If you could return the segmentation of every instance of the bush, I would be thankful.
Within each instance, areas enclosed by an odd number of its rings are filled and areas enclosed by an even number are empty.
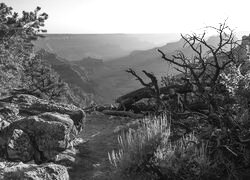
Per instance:
[[[62,101],[66,93],[67,89],[67,84],[61,80],[61,79],[57,73],[51,68],[51,66],[41,59],[40,54],[37,54],[22,63],[23,68],[22,87],[22,88],[27,89],[30,93],[34,93],[35,94],[40,95],[41,98],[52,100]]]
[[[120,151],[109,154],[110,161],[115,168],[115,172],[120,176],[125,175],[127,179],[236,179],[249,179],[250,175],[249,171],[250,167],[250,129],[249,112],[250,96],[249,85],[250,75],[245,66],[250,63],[245,58],[245,51],[243,45],[238,45],[232,30],[224,23],[217,28],[211,27],[218,32],[219,44],[215,46],[208,44],[205,38],[206,33],[200,35],[194,34],[181,37],[186,41],[185,45],[192,49],[195,56],[187,57],[183,52],[179,52],[170,58],[160,50],[163,59],[173,65],[178,66],[179,76],[162,78],[162,85],[171,89],[165,94],[161,94],[160,88],[154,88],[159,91],[154,91],[151,84],[145,84],[143,80],[132,70],[128,71],[140,80],[140,82],[152,90],[155,94],[156,100],[160,100],[159,105],[165,105],[163,110],[171,115],[171,133],[168,125],[167,136],[164,137],[165,131],[161,131],[161,123],[154,123],[161,121],[161,118],[147,118],[147,121],[143,120],[140,128],[134,132],[132,131],[120,137],[119,140],[121,147]],[[155,87],[159,87],[155,77],[151,79]],[[150,133],[152,129],[157,129],[156,133]],[[175,87],[181,87],[185,89],[182,91]],[[160,112],[158,107],[156,114]],[[158,124],[157,128],[153,125]],[[149,77],[153,76],[151,72]],[[187,87],[191,87],[186,91]],[[180,108],[177,106],[181,104]]]
[[[121,148],[119,151],[113,151],[108,154],[110,162],[114,169],[113,178],[126,179],[215,179],[218,174],[216,165],[214,168],[208,156],[208,149],[206,143],[199,143],[194,133],[189,134],[176,141],[171,141],[172,133],[170,130],[170,125],[166,115],[158,117],[150,117],[143,119],[140,127],[136,130],[131,129],[118,136],[118,141]]]
[[[40,13],[41,8],[37,7],[33,12],[29,12],[23,11],[20,16],[4,3],[0,3],[0,96],[5,96],[11,94],[23,93],[27,94],[31,94],[41,98],[59,101],[68,102],[70,98],[68,98],[70,91],[68,85],[60,79],[59,75],[46,63],[41,58],[42,54],[34,53],[34,48],[33,41],[37,40],[40,37],[44,37],[39,33],[47,31],[43,28],[44,24],[48,17],[47,13]]]
[[[23,11],[22,15],[20,16],[4,3],[0,3],[0,65],[0,83],[1,81],[0,93],[4,93],[8,92],[11,88],[15,88],[22,85],[21,78],[23,75],[23,68],[22,63],[30,58],[33,51],[33,46],[32,41],[37,39],[40,35],[38,33],[46,31],[42,29],[45,21],[49,16],[45,13],[38,14],[41,8],[37,7],[34,12],[27,12]]]
[[[125,179],[153,179],[159,175],[158,169],[154,162],[155,153],[160,144],[165,140],[166,142],[170,134],[170,127],[167,120],[166,116],[162,116],[161,118],[146,118],[142,120],[141,125],[137,130],[129,129],[128,132],[124,132],[118,137],[118,141],[121,148],[118,152],[113,151],[108,154],[110,162],[115,169],[114,177],[122,177]]]

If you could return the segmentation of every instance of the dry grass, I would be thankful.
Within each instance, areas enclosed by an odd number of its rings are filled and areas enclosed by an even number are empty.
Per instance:
[[[154,164],[153,160],[158,147],[162,143],[163,139],[167,142],[167,140],[170,135],[170,124],[168,120],[166,115],[159,117],[150,117],[142,119],[141,126],[136,130],[130,129],[126,132],[121,133],[118,137],[119,147],[120,145],[120,151],[114,151],[114,150],[110,153],[108,153],[110,163],[111,163],[118,173],[124,176],[132,178],[131,176],[144,176],[147,174],[150,176],[155,176],[154,168]]]
[[[178,175],[182,176],[182,178],[189,178],[193,177],[198,179],[207,175],[208,171],[210,174],[210,162],[207,155],[207,148],[206,143],[199,143],[197,139],[193,133],[189,134],[175,142],[170,142],[169,138],[171,134],[170,127],[170,122],[166,115],[159,117],[148,117],[142,120],[140,127],[136,130],[130,129],[118,136],[118,139],[120,150],[108,153],[109,160],[114,169],[114,174],[115,178],[119,177],[119,179],[157,179],[162,178],[179,179]]]

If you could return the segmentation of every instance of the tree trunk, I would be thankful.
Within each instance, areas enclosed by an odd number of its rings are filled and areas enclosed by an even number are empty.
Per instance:
[[[144,98],[151,98],[155,97],[153,89],[151,89],[147,87],[143,88],[141,88],[137,90],[131,92],[118,98],[116,101],[116,102],[120,104],[118,110],[123,110],[127,111],[131,109],[133,104]],[[190,92],[192,92],[192,87],[188,85],[173,85],[169,86],[160,88],[160,94],[169,94],[171,89],[174,90],[174,93],[178,93],[183,94]]]

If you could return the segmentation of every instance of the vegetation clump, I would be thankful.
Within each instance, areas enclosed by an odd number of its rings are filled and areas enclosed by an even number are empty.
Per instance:
[[[140,97],[154,99],[155,105],[154,112],[157,118],[149,118],[147,121],[150,125],[145,128],[145,122],[142,123],[142,127],[126,135],[120,137],[121,150],[118,152],[113,152],[109,155],[111,163],[114,167],[116,173],[125,175],[131,179],[244,179],[250,178],[249,169],[250,162],[249,155],[250,151],[249,128],[249,73],[245,67],[249,64],[245,42],[240,43],[236,38],[232,31],[225,22],[216,27],[206,27],[217,33],[217,44],[215,45],[208,43],[205,30],[203,34],[181,35],[184,42],[184,48],[192,51],[191,55],[184,52],[178,51],[171,57],[159,49],[162,59],[169,63],[180,73],[173,77],[163,76],[161,86],[153,73],[143,72],[152,82],[147,83],[130,68],[127,72],[135,76],[144,87],[144,89],[122,97],[119,99],[120,105],[130,110],[134,107],[130,104],[140,99],[135,99],[135,94],[139,92]],[[162,113],[166,114],[171,125],[171,132],[169,127],[164,129],[161,123],[155,128],[155,120],[160,121]],[[151,134],[152,129],[159,129],[156,134]],[[129,142],[125,147],[122,142]],[[137,146],[151,148],[137,148]],[[146,153],[148,156],[141,156]]]
[[[21,15],[13,11],[12,7],[10,7],[3,3],[0,3],[0,96],[5,96],[19,94],[29,94],[43,99],[52,100],[59,102],[70,103],[81,106],[85,106],[84,102],[80,101],[78,96],[75,90],[70,88],[68,84],[64,82],[61,78],[48,63],[43,58],[46,52],[41,50],[37,52],[34,47],[34,42],[39,38],[44,38],[46,30],[43,28],[48,17],[47,13],[40,13],[41,8],[37,7],[34,11],[30,12],[23,11]]]

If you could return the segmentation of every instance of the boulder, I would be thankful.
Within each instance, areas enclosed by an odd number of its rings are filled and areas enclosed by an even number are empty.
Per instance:
[[[10,123],[8,121],[1,119],[1,116],[0,118],[0,131],[1,131],[10,125]]]
[[[8,141],[7,146],[7,150],[8,158],[12,160],[22,160],[20,161],[26,162],[32,159],[34,154],[34,150],[30,139],[28,135],[20,129],[14,129],[14,130]]]
[[[68,174],[65,175],[63,168],[61,177],[60,172],[62,166],[50,165],[43,166],[42,163],[54,162],[63,165],[70,166],[75,160],[75,153],[69,152],[69,147],[73,147],[77,139],[77,137],[84,127],[86,115],[83,110],[73,105],[58,103],[41,99],[31,95],[21,94],[17,94],[0,99],[0,157],[8,160],[12,162],[33,162],[32,165],[23,164],[16,166],[12,166],[7,170],[4,169],[4,179],[68,179]],[[35,166],[34,163],[42,165],[40,166]],[[0,170],[1,168],[1,161],[0,163]]]
[[[56,112],[61,114],[65,114],[69,115],[72,120],[74,121],[74,125],[76,126],[78,131],[82,130],[85,123],[86,114],[85,114],[83,110],[73,105],[69,104],[57,103],[53,101],[49,101],[42,99],[40,99],[32,95],[24,94],[17,94],[12,96],[1,99],[0,100],[0,104],[7,103],[17,106],[18,111],[19,115],[23,116],[38,115],[45,112]]]
[[[70,116],[70,117],[74,122],[74,124],[79,132],[82,130],[85,123],[85,118],[86,116],[83,110],[80,109],[73,105],[66,104],[53,102],[54,101],[49,101],[37,98],[37,97],[30,95],[23,94],[19,94],[12,97],[11,100],[9,99],[12,103],[17,104],[20,112],[23,115],[29,116],[30,115],[37,115],[46,112],[56,112],[62,114],[66,114]]]
[[[35,157],[35,162],[44,162],[49,160],[53,160],[58,153],[64,151],[68,146],[70,142],[70,134],[73,128],[74,123],[72,119],[68,115],[64,115],[56,113],[44,113],[38,116],[31,116],[12,123],[9,125],[7,135],[8,139],[11,139],[16,129],[19,129],[26,133],[31,140],[32,141],[32,145],[40,155]],[[17,153],[15,157],[17,159],[23,161],[24,154]],[[9,157],[10,156],[9,151],[7,151]],[[17,138],[16,141],[22,140]]]
[[[0,179],[11,180],[17,179],[24,180],[69,180],[69,175],[66,167],[60,165],[49,163],[40,165],[32,164],[15,163],[15,164],[1,162],[0,165]]]

